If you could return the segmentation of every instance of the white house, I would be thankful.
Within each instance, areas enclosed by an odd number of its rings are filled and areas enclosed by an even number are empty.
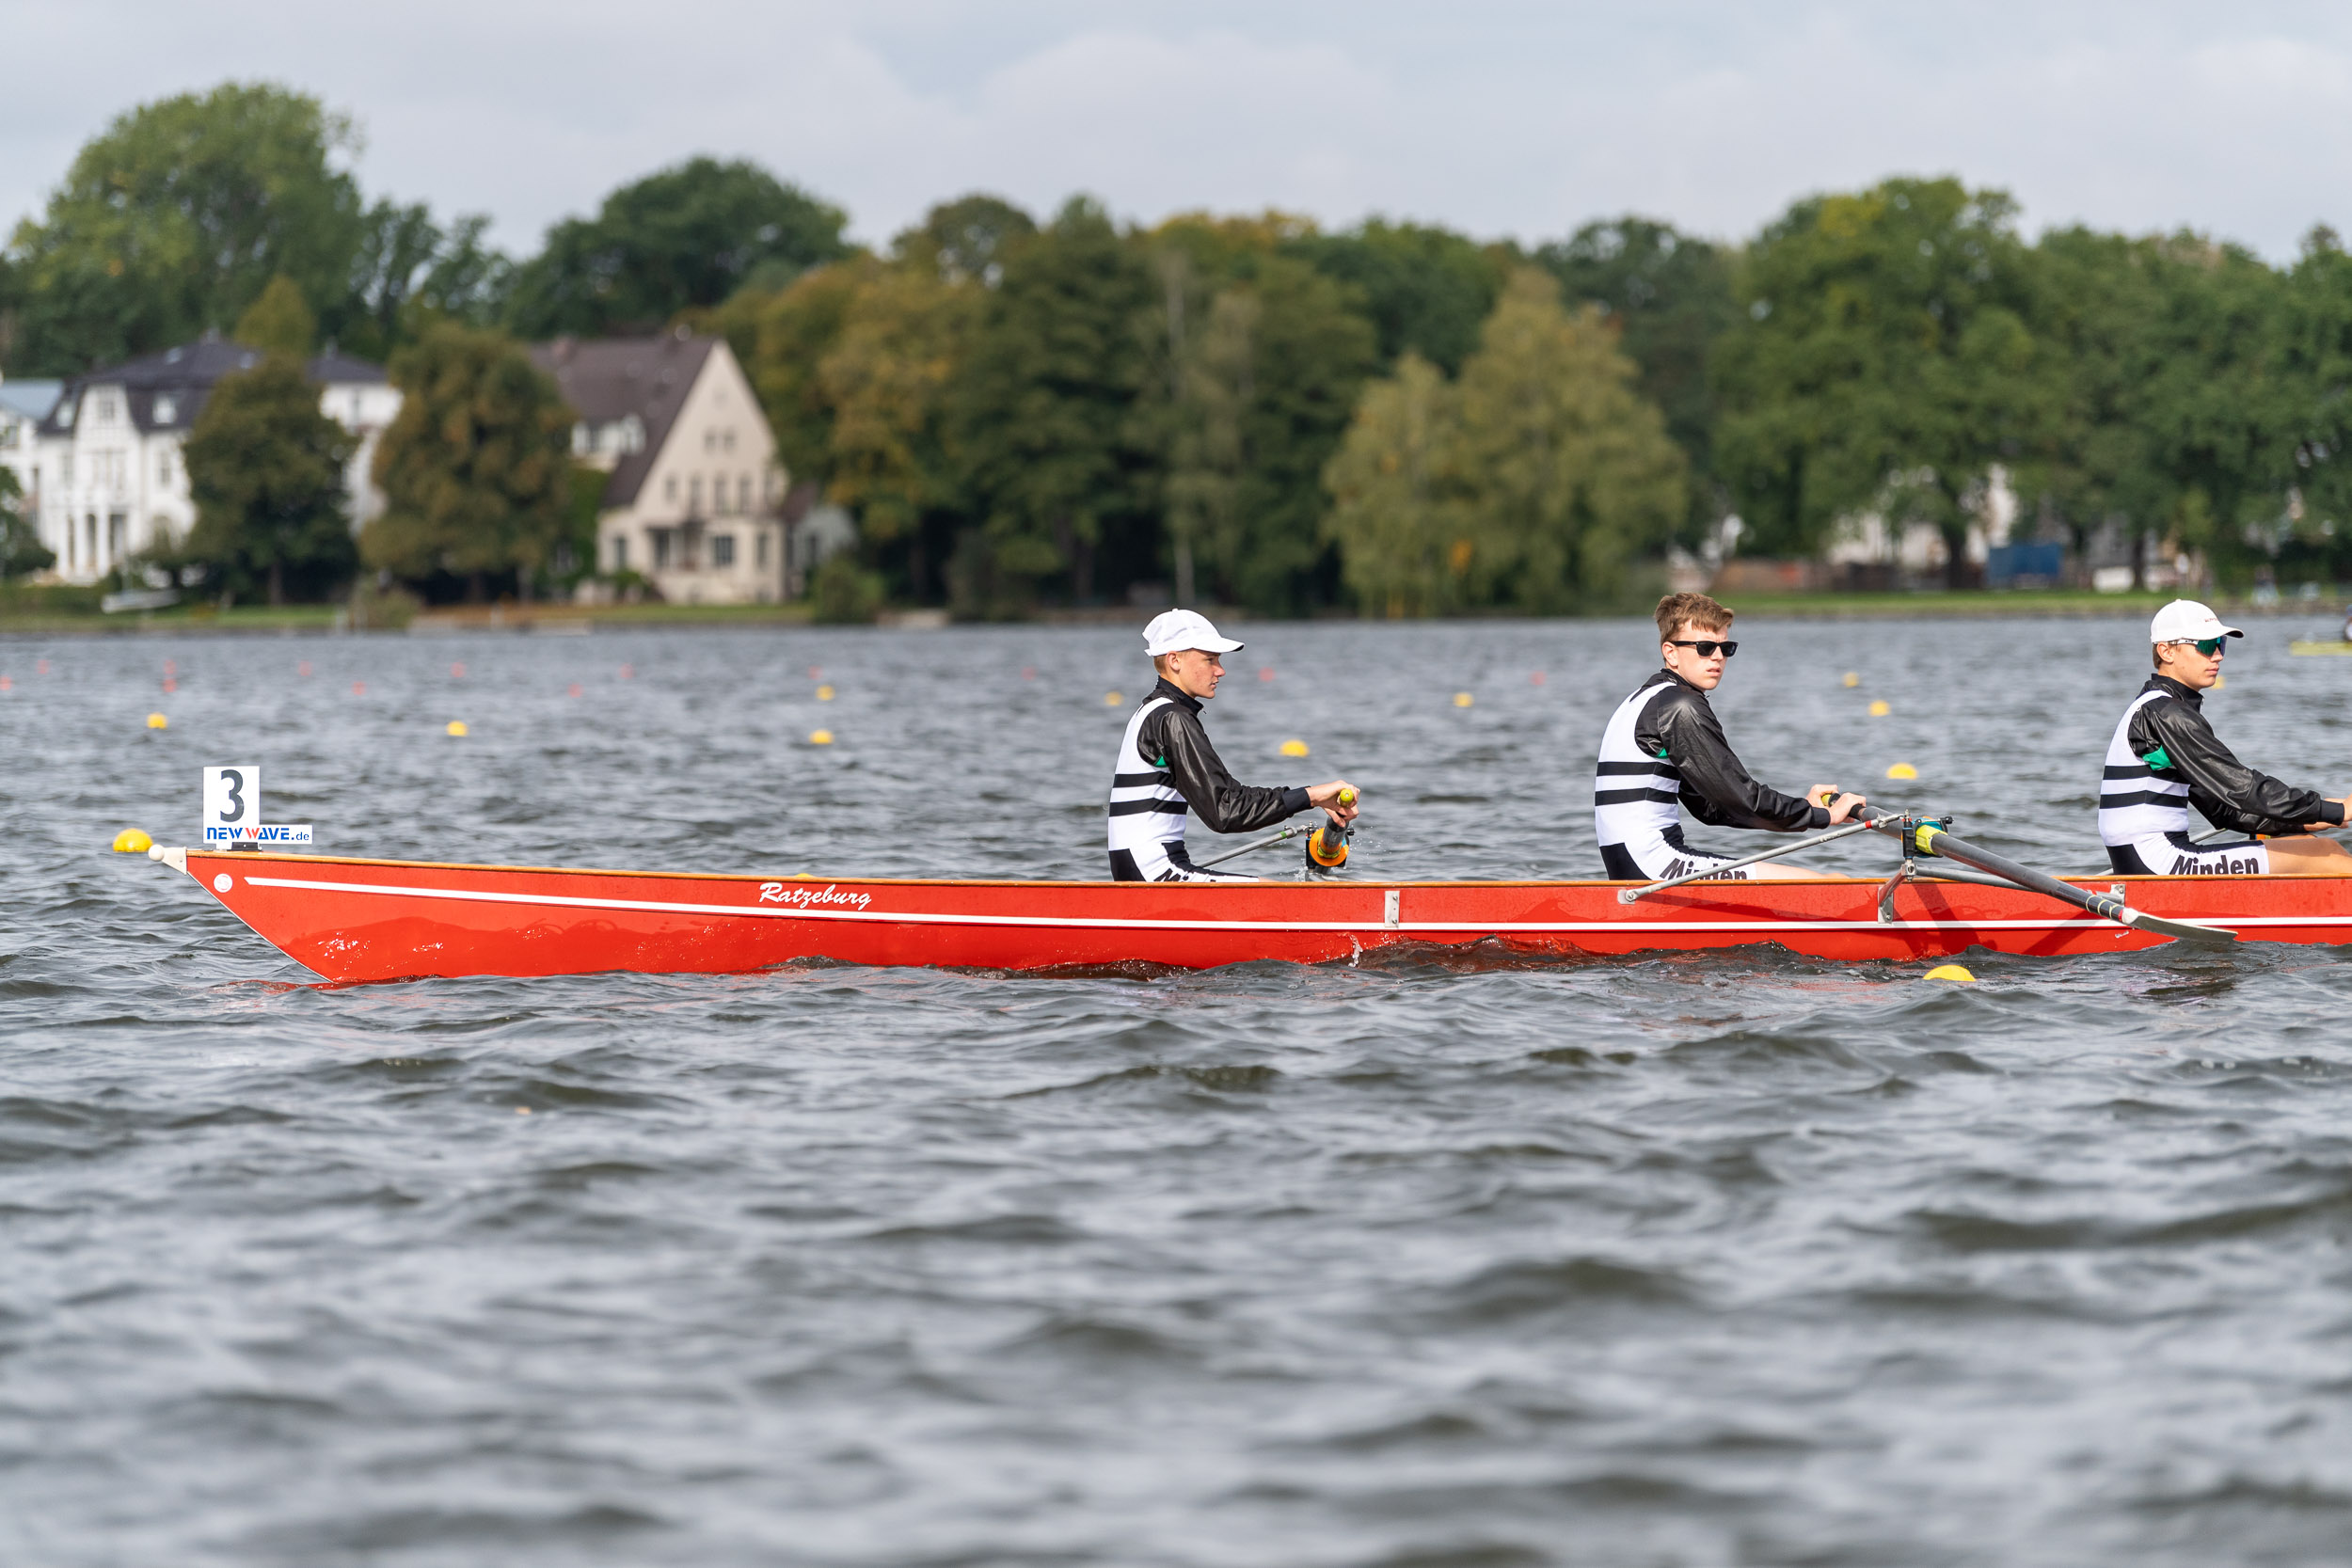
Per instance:
[[[678,603],[760,603],[783,597],[787,564],[781,506],[787,483],[773,437],[749,381],[724,341],[678,329],[653,337],[590,341],[561,340],[532,348],[532,356],[557,383],[575,414],[574,456],[609,473],[598,523],[596,571],[607,577],[628,571],[645,579],[664,599]]]
[[[62,390],[62,383],[55,380],[0,380],[0,467],[13,472],[24,494],[29,498],[35,491],[35,439],[38,426],[55,405]]]
[[[56,553],[56,578],[89,584],[156,544],[183,536],[196,518],[181,451],[189,430],[214,388],[223,377],[260,363],[262,352],[209,336],[203,341],[88,372],[65,383],[54,404],[33,429],[32,453],[24,486],[44,544]],[[377,366],[332,353],[309,362],[310,378],[320,387],[322,411],[360,437],[346,471],[347,510],[354,531],[383,509],[383,498],[369,479],[376,442],[400,407],[401,395]]]

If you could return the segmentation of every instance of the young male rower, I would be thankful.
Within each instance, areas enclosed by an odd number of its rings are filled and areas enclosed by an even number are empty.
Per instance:
[[[1221,657],[1245,645],[1221,636],[1204,615],[1178,609],[1156,616],[1142,633],[1159,680],[1125,727],[1115,762],[1108,808],[1108,849],[1113,879],[1125,881],[1254,880],[1251,877],[1195,867],[1184,845],[1187,807],[1216,832],[1240,832],[1268,826],[1311,807],[1322,807],[1333,822],[1343,825],[1357,816],[1356,792],[1343,779],[1308,787],[1267,788],[1236,783],[1211,745],[1200,719],[1201,704],[1213,698],[1223,674]]]
[[[2098,827],[2114,870],[2121,874],[2352,876],[2352,854],[2331,840],[2303,834],[2345,821],[2346,800],[2291,786],[2244,765],[2220,742],[2201,710],[2202,694],[2217,684],[2227,641],[2244,632],[2225,626],[2203,603],[2177,599],[2156,611],[2150,627],[2154,672],[2124,712],[2107,749],[2099,798]],[[2191,804],[2216,827],[2240,833],[2276,835],[2201,845],[2191,837]]]
[[[1604,731],[1595,782],[1596,830],[1606,875],[1614,879],[1655,880],[1682,876],[1738,858],[1692,848],[1684,841],[1680,810],[1711,826],[1794,832],[1844,823],[1866,798],[1818,784],[1800,800],[1756,782],[1731,750],[1705,695],[1719,685],[1739,643],[1727,638],[1734,612],[1704,594],[1679,593],[1660,600],[1655,615],[1663,667],[1616,707]],[[1815,874],[1798,868],[1764,863],[1724,874],[1728,879],[1801,878]]]

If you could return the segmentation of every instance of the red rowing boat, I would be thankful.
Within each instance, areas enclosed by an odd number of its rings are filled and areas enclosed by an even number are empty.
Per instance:
[[[2094,917],[2032,891],[1965,883],[1825,877],[1809,880],[1694,883],[1621,902],[1629,883],[1593,880],[1438,882],[1349,880],[1170,883],[855,879],[532,868],[157,847],[153,857],[188,873],[266,941],[331,982],[427,976],[747,972],[796,959],[1022,970],[1141,963],[1195,969],[1265,958],[1317,963],[1409,944],[1526,954],[1628,954],[1769,943],[1831,960],[1914,959],[1982,949],[2036,956],[2106,953],[2159,945],[2165,937]],[[2145,913],[2227,928],[2246,940],[2320,944],[2352,940],[2352,879],[2246,877],[2072,878],[2090,893],[2115,891]]]

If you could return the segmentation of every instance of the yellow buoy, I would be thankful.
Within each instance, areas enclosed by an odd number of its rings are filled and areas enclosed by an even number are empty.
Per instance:
[[[1916,780],[1919,776],[1917,769],[1912,765],[1905,763],[1898,763],[1888,768],[1885,777],[1891,780]]]
[[[1123,697],[1120,692],[1114,690],[1106,693],[1104,700],[1105,705],[1119,706],[1123,701]]]
[[[112,851],[119,853],[143,853],[152,847],[151,836],[139,830],[133,828],[123,830],[116,835],[112,843]]]
[[[1454,705],[1459,708],[1467,708],[1473,705],[1474,699],[1471,693],[1465,691],[1456,693],[1453,698]]]
[[[445,734],[452,737],[466,737],[469,733],[468,725],[462,721],[451,721],[445,727]]]
[[[1887,717],[1891,710],[1888,703],[1883,700],[1876,700],[1871,703],[1867,711],[1871,717]]]
[[[1860,681],[1858,673],[1849,672],[1844,674],[1842,684],[1849,689],[1858,688]]]
[[[1309,745],[1303,739],[1293,738],[1282,741],[1279,748],[1280,754],[1287,757],[1305,757],[1311,754]]]
[[[2214,689],[2220,689],[2224,688],[2226,684],[2226,677],[2218,674],[2217,674],[2214,684]]]
[[[834,689],[831,685],[819,685],[816,690],[816,696],[818,701],[829,702],[834,700],[835,694]]]
[[[819,728],[809,735],[809,741],[812,745],[824,746],[833,744],[834,738],[831,730]]]
[[[168,722],[167,716],[160,712],[152,712],[147,717],[146,725],[150,730],[163,730],[167,728]]]
[[[1923,978],[1929,979],[1968,983],[1973,983],[1976,978],[1971,972],[1964,967],[1957,964],[1947,964],[1938,966],[1929,971]]]

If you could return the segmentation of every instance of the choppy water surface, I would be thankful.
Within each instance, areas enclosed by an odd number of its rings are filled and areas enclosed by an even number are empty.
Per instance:
[[[262,763],[273,819],[316,822],[323,852],[745,871],[1096,876],[1108,753],[1146,675],[1132,633],[1011,628],[429,639],[0,641],[8,832],[0,847],[0,1560],[11,1563],[1653,1564],[2340,1562],[2352,1541],[2351,966],[2331,949],[1976,959],[1973,988],[1772,952],[1539,963],[1422,958],[1117,978],[797,967],[745,976],[442,981],[322,990],[182,877],[103,847],[119,826],[191,837],[199,763]],[[1623,624],[1255,627],[1209,722],[1240,773],[1271,784],[1347,774],[1368,792],[1361,863],[1399,877],[1594,873],[1587,775],[1602,716],[1649,668],[1646,628]],[[1889,800],[1950,807],[1967,834],[2057,869],[2090,869],[2099,750],[2145,664],[2133,622],[1753,625],[1718,708],[1761,775],[1792,787],[1920,768]],[[2247,756],[2339,792],[2352,782],[2351,660],[2287,657],[2291,623],[2265,622],[2232,658],[2216,716]],[[1890,851],[1838,845],[1820,863],[1863,869]]]

